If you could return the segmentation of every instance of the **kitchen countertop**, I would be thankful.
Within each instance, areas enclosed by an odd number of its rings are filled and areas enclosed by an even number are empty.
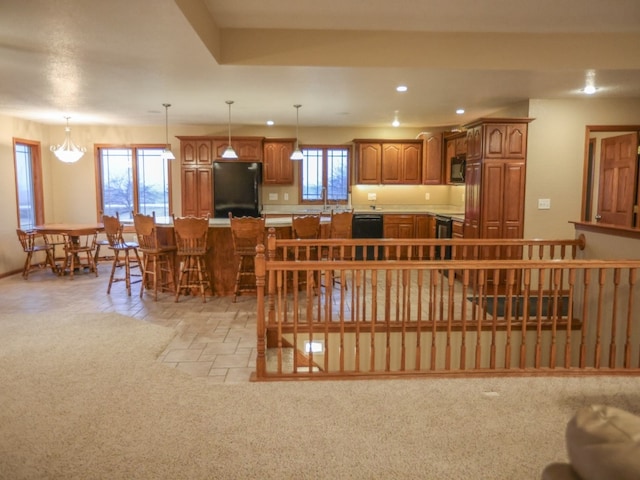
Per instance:
[[[385,214],[426,214],[448,216],[455,220],[464,221],[464,211],[463,207],[450,205],[380,205],[373,209],[369,206],[365,205],[353,205],[354,214],[374,213]],[[321,223],[330,223],[330,218],[331,210],[324,211],[321,206],[279,205],[269,205],[264,207],[262,213],[266,215],[265,226],[268,227],[291,226],[291,214],[313,214],[322,213]],[[215,218],[210,220],[210,225],[214,227],[227,227],[231,224],[228,218]],[[336,212],[344,211],[344,207],[339,207],[335,208]],[[158,222],[159,224],[170,225],[172,223],[165,223]]]

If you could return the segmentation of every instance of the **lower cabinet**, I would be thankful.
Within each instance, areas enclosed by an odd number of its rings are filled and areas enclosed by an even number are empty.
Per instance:
[[[415,215],[391,214],[385,214],[383,220],[383,234],[384,238],[396,238],[411,239],[415,238]],[[388,252],[388,258],[390,259],[407,258],[407,248],[397,249],[400,251]]]

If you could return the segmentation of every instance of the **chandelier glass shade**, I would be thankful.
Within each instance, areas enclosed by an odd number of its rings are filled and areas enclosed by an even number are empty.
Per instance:
[[[222,155],[222,158],[227,159],[237,159],[238,157],[237,153],[236,153],[231,144],[231,106],[234,102],[229,100],[225,102],[228,104],[228,145]]]
[[[67,115],[66,120],[65,135],[65,139],[62,144],[50,147],[50,149],[61,162],[68,163],[75,163],[83,156],[86,151],[86,148],[75,145],[71,139],[70,134],[71,130],[69,126],[69,118]]]
[[[305,157],[299,147],[299,137],[298,133],[299,125],[299,108],[303,105],[297,104],[293,106],[296,108],[296,135],[295,148],[293,152],[290,157],[291,160],[298,161],[302,160]]]
[[[174,160],[175,156],[172,152],[168,137],[168,108],[172,105],[165,103],[163,105],[165,108],[165,147],[162,153],[162,158],[166,160]]]

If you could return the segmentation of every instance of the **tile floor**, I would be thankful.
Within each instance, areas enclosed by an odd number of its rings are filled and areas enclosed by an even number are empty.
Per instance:
[[[251,374],[255,369],[256,348],[255,297],[239,296],[236,304],[232,302],[232,297],[209,297],[205,304],[200,297],[181,296],[178,303],[174,303],[174,297],[168,293],[160,294],[156,303],[147,293],[139,299],[140,284],[132,285],[132,296],[127,296],[124,282],[115,283],[112,287],[110,296],[106,294],[111,262],[107,260],[99,264],[99,276],[86,272],[76,273],[72,282],[68,277],[57,277],[50,270],[34,271],[26,281],[18,274],[0,279],[0,310],[5,313],[71,312],[76,313],[117,313],[151,323],[175,329],[177,335],[157,360],[170,367],[183,370],[195,376],[206,377],[207,381],[219,383],[248,382]]]

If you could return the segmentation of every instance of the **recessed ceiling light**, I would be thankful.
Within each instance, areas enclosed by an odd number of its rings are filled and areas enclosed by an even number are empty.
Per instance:
[[[269,126],[273,126],[275,122],[273,120],[269,120],[265,123]]]
[[[395,127],[399,127],[400,125],[400,123],[398,119],[394,119],[392,123],[392,126]]]
[[[584,93],[590,95],[594,94],[597,90],[597,89],[595,86],[591,85],[586,85],[582,91]]]
[[[396,87],[396,91],[399,92],[406,92],[408,89],[409,88],[405,85],[400,85]]]
[[[461,115],[465,113],[465,110],[461,108],[457,108],[459,109],[456,109],[456,114]]]

